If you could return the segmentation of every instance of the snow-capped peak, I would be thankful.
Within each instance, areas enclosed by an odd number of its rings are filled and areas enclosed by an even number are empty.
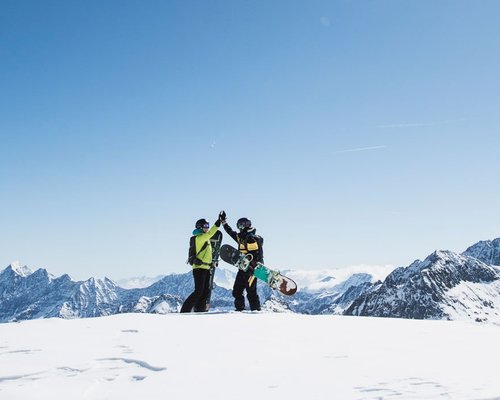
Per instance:
[[[33,272],[31,269],[26,266],[22,266],[19,261],[15,261],[10,264],[10,267],[14,273],[15,272],[18,275],[22,277],[26,277],[32,274]]]
[[[469,256],[476,258],[488,264],[495,265],[500,265],[500,238],[498,238],[493,240],[481,241],[468,248],[463,254]]]

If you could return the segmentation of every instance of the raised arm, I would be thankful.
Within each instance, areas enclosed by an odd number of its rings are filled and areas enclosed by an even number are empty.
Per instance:
[[[225,223],[223,223],[224,230],[226,231],[228,235],[229,235],[237,242],[238,242],[237,235],[238,234],[234,231],[232,229],[227,222]]]

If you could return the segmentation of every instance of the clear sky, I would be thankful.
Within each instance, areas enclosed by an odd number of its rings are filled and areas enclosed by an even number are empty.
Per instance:
[[[44,267],[56,275],[68,273],[77,280],[99,275],[113,278],[189,271],[185,262],[193,223],[202,216],[214,222],[220,209],[225,209],[233,228],[238,217],[248,216],[265,240],[265,261],[270,267],[301,269],[335,268],[361,264],[402,266],[439,248],[460,252],[476,241],[500,237],[500,1],[463,0],[194,1],[56,1],[0,0],[0,269],[16,259],[32,268]]]

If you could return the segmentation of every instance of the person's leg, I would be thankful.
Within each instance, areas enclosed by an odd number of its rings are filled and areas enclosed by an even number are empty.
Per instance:
[[[235,311],[243,311],[245,308],[245,300],[243,294],[245,287],[245,279],[243,271],[238,271],[235,280],[232,294],[235,300],[234,299]]]
[[[245,280],[246,284],[247,298],[249,302],[251,311],[260,311],[261,309],[260,301],[259,297],[257,293],[257,283],[258,279],[257,278],[253,279],[253,281],[251,285],[249,284],[249,280],[248,280],[251,276],[251,274],[248,274],[248,278]]]
[[[200,270],[203,271],[202,293],[199,299],[195,304],[194,307],[194,311],[197,312],[206,312],[207,310],[207,299],[209,294],[210,276],[210,270]]]
[[[191,312],[193,308],[203,294],[204,286],[204,277],[203,270],[196,268],[198,269],[193,269],[193,273],[195,289],[188,297],[184,302],[181,308],[180,312],[182,313]]]

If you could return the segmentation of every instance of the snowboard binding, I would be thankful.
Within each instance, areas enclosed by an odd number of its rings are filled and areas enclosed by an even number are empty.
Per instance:
[[[241,254],[236,264],[237,268],[245,272],[249,269],[250,263],[251,263],[253,259],[253,255],[251,254]]]
[[[280,277],[281,275],[279,271],[271,271],[270,273],[269,282],[269,286],[273,289],[279,289],[282,282],[282,278],[281,280]]]

